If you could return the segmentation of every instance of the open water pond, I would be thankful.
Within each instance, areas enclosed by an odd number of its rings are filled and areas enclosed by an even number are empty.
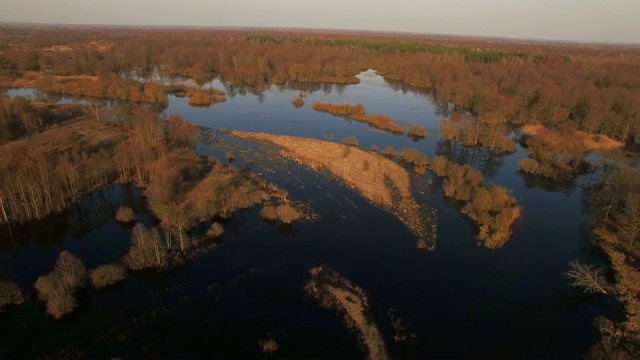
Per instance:
[[[386,81],[372,71],[361,73],[359,85],[318,85],[272,86],[258,96],[240,87],[227,87],[227,101],[204,108],[189,107],[188,99],[170,96],[166,114],[178,113],[213,135],[212,145],[200,143],[197,151],[222,159],[229,149],[237,151],[236,166],[244,165],[289,192],[292,200],[308,203],[319,217],[314,221],[301,221],[287,227],[261,220],[257,208],[236,213],[224,224],[226,231],[218,247],[173,270],[132,272],[124,282],[104,290],[83,289],[78,294],[79,308],[59,321],[48,317],[32,286],[38,277],[50,272],[60,251],[69,250],[83,260],[87,268],[118,260],[128,250],[131,227],[116,222],[112,215],[120,204],[132,204],[144,224],[154,224],[136,187],[115,184],[91,196],[67,213],[40,223],[20,227],[14,243],[0,247],[0,275],[19,284],[29,296],[27,303],[0,314],[0,356],[172,357],[263,357],[258,341],[272,338],[280,345],[275,356],[300,357],[365,357],[355,334],[346,327],[341,315],[322,307],[303,290],[311,268],[324,264],[367,291],[372,317],[382,333],[390,357],[536,357],[579,358],[596,339],[592,323],[598,315],[619,320],[621,308],[611,296],[591,297],[570,286],[565,274],[570,260],[602,261],[589,243],[590,216],[585,209],[585,193],[580,186],[553,192],[519,175],[517,161],[526,155],[520,146],[514,154],[498,157],[480,149],[465,149],[445,143],[437,134],[441,115],[430,93]],[[369,203],[355,190],[325,171],[316,172],[287,159],[271,159],[261,152],[262,145],[219,133],[220,128],[340,141],[346,136],[356,136],[362,149],[416,147],[431,159],[439,153],[483,171],[486,180],[510,188],[523,210],[506,245],[494,251],[477,245],[478,227],[460,212],[460,206],[443,195],[442,182],[430,175],[410,175],[417,201],[434,209],[437,223],[436,247],[431,251],[416,250],[416,237],[393,215]],[[418,140],[377,130],[367,124],[312,110],[311,102],[362,103],[370,114],[385,113],[403,126],[419,125],[429,130],[426,138]],[[414,340],[396,341],[389,310],[393,308]],[[303,90],[306,105],[296,109],[290,102]],[[11,96],[30,96],[28,90],[8,90]],[[219,81],[204,85],[225,88]]]

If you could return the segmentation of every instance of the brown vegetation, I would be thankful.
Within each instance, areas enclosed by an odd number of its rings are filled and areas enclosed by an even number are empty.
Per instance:
[[[34,73],[61,87],[69,87],[68,93],[100,95],[100,89],[111,96],[125,96],[134,100],[148,97],[145,84],[119,78],[122,73],[150,73],[161,66],[164,74],[206,80],[218,75],[225,83],[246,85],[258,93],[272,83],[315,82],[358,83],[356,76],[362,70],[374,68],[387,79],[432,90],[437,101],[444,107],[454,104],[477,115],[482,122],[496,124],[507,121],[517,124],[541,122],[552,128],[564,123],[573,123],[588,134],[602,134],[623,141],[632,140],[638,136],[638,103],[635,99],[640,89],[640,76],[634,70],[640,54],[634,47],[592,46],[471,39],[417,35],[282,31],[256,33],[252,30],[190,29],[171,30],[145,29],[50,29],[43,31],[29,27],[3,28],[0,70],[2,83],[28,87]]]
[[[605,345],[613,353],[625,353],[628,358],[637,358],[640,354],[640,272],[637,265],[640,260],[640,177],[636,169],[627,167],[616,153],[605,153],[598,170],[599,182],[589,190],[590,208],[596,219],[593,230],[594,241],[607,255],[615,272],[614,292],[626,309],[626,320],[617,324],[601,318],[597,324],[602,337],[592,351],[596,353]]]
[[[212,238],[216,238],[222,236],[224,232],[224,229],[222,225],[218,222],[214,222],[211,226],[209,230],[207,232],[207,236],[208,236]]]
[[[288,204],[282,204],[277,206],[275,210],[278,218],[285,224],[289,224],[294,221],[300,218],[301,216],[300,212],[295,209],[295,208]]]
[[[552,141],[558,137],[574,139],[583,143],[583,147],[589,151],[598,150],[613,150],[623,148],[625,143],[615,140],[608,136],[601,134],[590,134],[584,131],[573,129],[564,129],[560,132],[549,129],[539,124],[528,124],[521,127],[521,132],[526,135],[533,136],[539,136],[544,138],[548,138]]]
[[[464,115],[459,113],[455,113],[449,118],[444,118],[440,121],[439,128],[439,133],[442,138],[448,141],[456,141],[466,146],[481,146],[486,148],[493,152],[500,153],[510,153],[515,152],[516,148],[515,144],[506,136],[507,128],[501,124],[492,124],[483,122],[479,119],[475,119],[470,115]]]
[[[426,210],[414,202],[410,189],[410,183],[407,171],[393,161],[374,153],[349,146],[330,142],[307,138],[303,138],[236,131],[229,134],[242,138],[271,142],[284,148],[282,155],[316,170],[323,167],[361,192],[364,197],[374,204],[378,205],[394,214],[418,237],[419,247],[433,249],[435,246],[435,223],[433,217],[425,215]],[[366,160],[369,165],[367,170],[363,167]],[[343,152],[345,148],[352,149],[347,153]]]
[[[21,289],[15,283],[7,281],[0,280],[0,312],[4,308],[11,305],[18,305],[22,304],[25,300],[24,296]]]
[[[311,279],[305,287],[307,292],[313,297],[318,300],[323,307],[338,311],[344,314],[344,319],[346,323],[357,335],[367,353],[369,359],[385,359],[389,358],[385,348],[383,337],[377,325],[372,319],[369,309],[369,301],[366,292],[361,288],[355,285],[334,270],[320,266],[310,269]]]
[[[407,131],[407,135],[408,135],[415,138],[423,138],[427,136],[427,130],[422,127],[417,125],[412,125]]]
[[[276,207],[271,204],[266,204],[268,205],[264,205],[259,214],[260,214],[261,218],[265,220],[272,221],[276,220],[278,217],[276,209]]]
[[[462,211],[479,225],[480,229],[478,237],[481,243],[488,248],[494,249],[503,246],[511,234],[510,227],[520,215],[521,209],[516,203],[516,199],[504,188],[493,184],[487,186],[482,184],[483,177],[481,172],[472,169],[469,165],[461,166],[450,162],[439,156],[432,161],[432,169],[436,175],[445,178],[444,191],[446,196],[455,198],[463,203]]]
[[[313,109],[319,111],[328,112],[334,115],[345,115],[357,121],[365,122],[372,126],[382,130],[389,131],[395,133],[405,133],[404,127],[399,125],[393,124],[393,120],[389,117],[381,114],[373,115],[366,114],[366,109],[360,104],[355,105],[350,103],[342,104],[337,104],[314,102],[312,105]]]
[[[92,286],[97,289],[101,289],[119,282],[126,278],[127,273],[125,268],[121,265],[117,263],[113,263],[111,264],[101,265],[94,269],[90,271],[90,278]]]
[[[210,96],[202,92],[195,92],[190,98],[188,102],[190,105],[199,106],[209,106],[213,101]]]
[[[301,107],[303,106],[305,102],[304,102],[303,98],[299,97],[297,97],[292,100],[292,104],[297,108]]]
[[[46,302],[47,313],[57,319],[74,310],[77,306],[77,302],[74,296],[74,292],[80,287],[84,286],[87,274],[86,270],[82,262],[78,258],[66,251],[62,251],[52,272],[47,275],[39,277],[34,286],[38,293],[39,298]]]
[[[262,351],[263,352],[267,354],[272,354],[278,350],[279,346],[279,345],[276,341],[272,339],[267,339],[269,340],[265,340],[259,341],[259,344]]]
[[[587,151],[586,145],[579,138],[572,136],[566,132],[541,130],[535,135],[526,138],[527,152],[531,158],[519,160],[520,169],[525,172],[539,175],[556,180],[565,180],[573,177],[580,172],[584,157]]]
[[[165,245],[161,239],[160,234],[156,228],[149,230],[145,228],[143,224],[138,224],[133,228],[132,239],[132,243],[129,251],[122,261],[132,270],[138,270],[148,268],[160,268],[166,265],[168,254]]]
[[[116,220],[120,222],[127,223],[134,221],[136,219],[136,215],[133,209],[127,206],[122,206],[117,209],[115,216]]]
[[[333,104],[329,103],[314,102],[312,105],[313,109],[319,111],[327,112],[334,115],[364,115],[366,112],[365,108],[360,104],[353,104],[349,103],[343,104]]]

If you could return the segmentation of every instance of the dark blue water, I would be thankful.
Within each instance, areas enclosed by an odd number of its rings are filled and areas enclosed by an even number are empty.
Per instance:
[[[300,91],[271,87],[259,97],[236,88],[226,102],[206,108],[190,108],[186,99],[170,96],[166,114],[177,113],[217,136],[213,148],[201,142],[197,151],[222,158],[229,149],[248,148],[247,152],[237,152],[236,166],[246,165],[289,192],[292,199],[310,204],[320,218],[296,223],[290,228],[260,220],[257,209],[240,212],[224,224],[226,231],[220,246],[179,268],[163,272],[147,271],[132,273],[123,283],[99,292],[88,288],[79,292],[79,309],[59,322],[47,317],[31,286],[39,276],[50,271],[60,251],[66,249],[79,256],[89,268],[119,259],[128,249],[131,228],[113,220],[114,208],[131,202],[147,225],[153,224],[137,189],[115,185],[84,201],[81,208],[41,224],[22,227],[15,245],[2,244],[0,275],[18,283],[30,296],[28,303],[0,314],[1,339],[0,356],[52,356],[249,357],[262,356],[257,342],[271,337],[281,345],[275,355],[294,357],[364,357],[354,334],[345,328],[340,315],[322,308],[302,291],[311,267],[326,264],[368,292],[373,316],[380,328],[392,357],[515,357],[578,358],[596,339],[591,323],[596,316],[620,317],[620,306],[610,297],[587,297],[570,286],[565,274],[569,261],[602,262],[600,256],[589,243],[590,215],[584,211],[585,195],[579,184],[565,191],[549,191],[535,179],[526,179],[517,173],[517,161],[526,155],[520,147],[513,155],[501,156],[478,153],[471,165],[489,173],[486,179],[511,189],[524,210],[504,248],[489,250],[476,245],[477,227],[460,212],[457,203],[443,197],[441,181],[432,177],[412,175],[414,187],[425,191],[417,200],[437,209],[437,247],[431,252],[415,250],[415,236],[392,215],[367,203],[360,195],[326,172],[314,172],[284,159],[266,160],[258,153],[260,146],[215,132],[221,128],[339,140],[347,136],[356,136],[362,148],[391,146],[395,148],[416,147],[431,158],[437,153],[461,160],[464,149],[447,149],[436,134],[440,117],[430,94],[388,83],[371,72],[365,72],[359,85],[341,86],[326,85],[306,91],[305,106],[297,109],[289,103]],[[426,139],[415,141],[406,136],[383,133],[364,124],[312,110],[312,101],[362,103],[370,113],[384,113],[403,125],[421,125],[430,131]],[[392,307],[416,337],[413,343],[395,343],[387,312]]]

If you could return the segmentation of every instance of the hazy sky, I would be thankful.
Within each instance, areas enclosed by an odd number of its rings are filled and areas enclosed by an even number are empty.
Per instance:
[[[355,29],[520,38],[606,42],[627,42],[640,43],[640,0],[272,0],[0,0],[0,21],[42,23],[144,25],[238,26]]]

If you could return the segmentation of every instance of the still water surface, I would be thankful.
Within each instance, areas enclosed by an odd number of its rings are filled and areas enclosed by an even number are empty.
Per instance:
[[[226,232],[219,247],[174,270],[133,272],[123,283],[99,292],[88,288],[78,293],[79,309],[58,322],[47,316],[32,286],[37,277],[49,272],[61,250],[68,250],[80,257],[88,268],[120,259],[128,250],[131,228],[112,219],[117,206],[132,203],[144,224],[154,225],[138,189],[131,185],[112,185],[89,197],[71,211],[44,222],[21,227],[15,246],[3,245],[0,252],[0,275],[18,283],[29,295],[28,303],[0,315],[0,339],[0,356],[146,356],[161,357],[262,356],[257,342],[271,337],[281,345],[275,355],[324,357],[363,356],[355,336],[345,328],[341,316],[322,308],[302,291],[311,266],[328,265],[368,292],[373,317],[381,329],[391,357],[580,357],[595,340],[592,320],[599,315],[619,319],[621,307],[610,297],[588,297],[567,284],[568,261],[602,262],[589,242],[588,230],[591,219],[584,206],[585,196],[579,184],[564,191],[547,191],[535,181],[526,180],[517,172],[517,161],[526,155],[522,149],[506,157],[448,147],[436,134],[441,115],[430,93],[390,83],[370,71],[361,74],[359,85],[336,85],[279,87],[273,86],[258,97],[241,88],[227,88],[228,101],[205,108],[190,107],[187,99],[170,96],[166,114],[177,113],[214,134],[216,146],[199,143],[198,152],[223,158],[229,148],[259,149],[256,144],[227,137],[215,130],[230,129],[339,140],[353,134],[363,147],[417,147],[430,158],[440,153],[484,171],[486,179],[511,189],[524,210],[504,248],[489,250],[476,245],[477,228],[442,191],[442,182],[430,175],[411,177],[418,201],[437,209],[437,243],[434,251],[416,251],[414,235],[394,216],[369,204],[356,192],[325,172],[317,173],[287,160],[267,161],[255,151],[241,152],[234,165],[246,165],[288,191],[293,200],[309,203],[320,217],[318,221],[297,222],[291,229],[260,220],[257,208],[235,214],[225,225]],[[312,110],[312,101],[362,103],[369,113],[389,114],[398,124],[424,126],[430,134],[422,140],[381,132],[364,124]],[[387,314],[392,307],[415,338],[413,342],[393,342],[394,331]],[[305,90],[305,106],[296,109],[289,101]],[[8,90],[10,96],[34,96],[27,90]],[[219,81],[204,85],[225,88]]]

